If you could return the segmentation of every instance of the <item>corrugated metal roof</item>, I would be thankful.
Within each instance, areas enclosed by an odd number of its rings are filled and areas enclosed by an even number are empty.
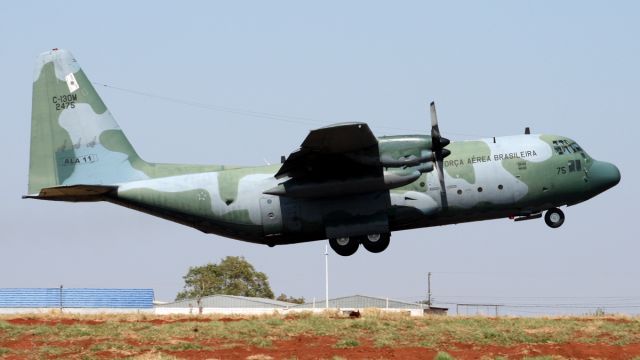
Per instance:
[[[336,308],[360,309],[369,308],[380,308],[401,309],[418,309],[422,308],[422,304],[413,303],[397,300],[360,295],[354,295],[352,296],[342,297],[329,300],[329,308]],[[315,302],[315,308],[321,308],[325,306],[325,300],[320,300]],[[298,308],[312,308],[314,303],[306,303],[296,306]]]
[[[156,305],[157,307],[180,308],[196,308],[200,307],[207,308],[285,308],[294,306],[296,304],[271,299],[263,298],[226,295],[212,295],[201,298],[199,305],[196,299],[187,299],[165,304]]]
[[[62,306],[64,308],[129,308],[144,309],[153,308],[154,293],[152,289],[111,289],[89,288],[0,288],[0,308],[58,308]]]
[[[60,288],[30,288],[26,289],[22,288],[4,288],[0,290],[0,307],[5,307],[16,308],[20,307],[35,308],[60,307]]]

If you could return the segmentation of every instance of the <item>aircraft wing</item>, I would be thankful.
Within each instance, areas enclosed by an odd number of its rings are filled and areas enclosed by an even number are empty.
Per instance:
[[[383,170],[379,160],[378,142],[366,123],[341,123],[310,131],[299,149],[291,153],[275,176],[277,178],[289,177],[296,180],[309,181],[322,181],[340,179],[371,177],[382,177]]]
[[[431,156],[412,156],[395,159],[380,155],[379,142],[365,123],[343,123],[329,126],[311,131],[298,150],[290,154],[275,175],[277,179],[288,177],[289,179],[263,192],[272,195],[302,198],[325,198],[379,192],[403,186],[417,180],[421,174],[432,170],[433,166],[425,163],[431,161]]]

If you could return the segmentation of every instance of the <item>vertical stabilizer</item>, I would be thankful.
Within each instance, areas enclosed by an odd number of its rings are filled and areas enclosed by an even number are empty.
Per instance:
[[[37,58],[33,88],[29,179],[28,194],[36,194],[43,188],[61,185],[105,185],[148,178],[140,169],[146,164],[139,157],[121,130],[71,53],[65,50],[54,49],[41,54]]]

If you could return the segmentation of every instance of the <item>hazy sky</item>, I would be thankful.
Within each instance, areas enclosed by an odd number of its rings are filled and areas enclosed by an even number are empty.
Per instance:
[[[320,299],[324,297],[324,243],[318,242],[270,248],[215,236],[107,203],[72,204],[19,199],[27,190],[31,96],[34,59],[40,52],[56,47],[71,49],[91,81],[210,105],[197,107],[107,88],[97,89],[140,155],[148,161],[256,165],[273,162],[297,148],[310,129],[332,122],[365,121],[377,135],[428,132],[427,101],[437,101],[441,132],[452,140],[518,134],[528,125],[534,132],[560,134],[577,140],[593,158],[614,162],[622,172],[619,186],[587,202],[565,210],[567,220],[561,229],[549,229],[542,220],[514,223],[507,219],[393,233],[391,246],[381,255],[362,251],[345,259],[330,252],[330,297],[359,293],[414,301],[426,295],[426,273],[432,270],[435,301],[522,304],[619,304],[610,311],[640,312],[640,238],[637,223],[638,185],[637,146],[640,112],[640,4],[636,2],[545,1],[441,2],[414,1],[230,2],[148,2],[110,1],[102,4],[18,1],[5,3],[0,14],[0,59],[5,79],[1,87],[4,167],[0,201],[0,287],[153,287],[159,300],[171,300],[183,285],[182,277],[190,266],[216,262],[228,255],[241,255],[268,275],[274,292]],[[212,110],[216,105],[311,120],[260,117]],[[560,309],[516,308],[514,314]]]

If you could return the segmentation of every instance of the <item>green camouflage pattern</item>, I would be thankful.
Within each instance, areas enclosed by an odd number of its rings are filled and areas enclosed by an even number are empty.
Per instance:
[[[33,89],[30,160],[28,193],[32,198],[77,201],[108,201],[193,227],[202,231],[251,242],[274,245],[325,239],[329,237],[349,236],[507,217],[526,217],[553,208],[580,203],[614,186],[621,178],[615,165],[594,160],[574,141],[563,136],[526,134],[451,143],[446,147],[452,154],[444,159],[444,180],[447,203],[443,206],[438,173],[423,163],[413,166],[384,168],[384,175],[421,173],[416,181],[394,188],[329,197],[299,198],[264,194],[289,179],[275,179],[280,165],[245,167],[215,165],[153,164],[141,159],[123,133],[74,58],[68,51],[54,49],[38,56]],[[381,159],[417,158],[431,153],[431,137],[427,135],[378,137],[378,151]],[[98,195],[87,197],[78,193],[72,196],[53,198],[45,196],[52,189],[63,191],[73,186],[90,190],[108,186]]]

